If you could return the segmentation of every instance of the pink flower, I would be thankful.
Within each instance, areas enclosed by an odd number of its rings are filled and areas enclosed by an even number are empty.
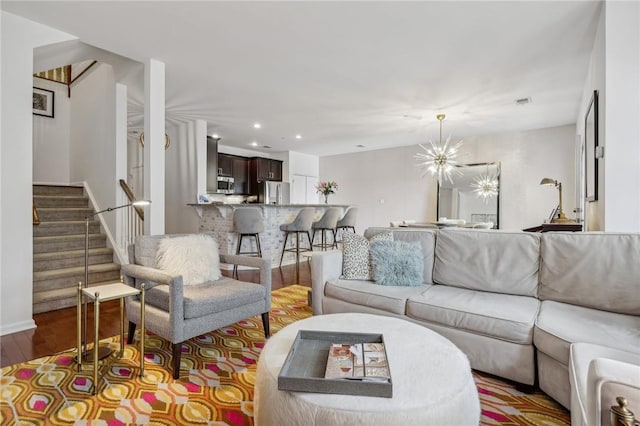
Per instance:
[[[334,181],[327,181],[325,182],[319,182],[315,187],[315,188],[317,192],[326,196],[335,193],[335,192],[338,188],[338,184]]]

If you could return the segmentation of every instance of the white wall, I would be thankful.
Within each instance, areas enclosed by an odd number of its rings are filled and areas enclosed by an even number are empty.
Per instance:
[[[561,181],[563,185],[564,209],[568,217],[573,217],[575,183],[574,172],[574,153],[575,125],[466,138],[462,148],[460,163],[501,162],[500,229],[521,229],[541,224],[557,204],[557,192],[554,188],[539,186],[540,180],[547,176]],[[405,147],[325,157],[320,157],[320,180],[335,180],[339,186],[337,193],[331,197],[331,203],[356,205],[360,207],[357,228],[360,233],[369,226],[388,226],[390,221],[410,219],[424,222],[436,220],[436,180],[429,176],[423,178],[413,156],[421,149],[417,146]]]
[[[604,221],[604,231],[609,232],[640,232],[640,153],[640,2],[607,1],[605,5],[605,26],[606,30],[605,43],[605,104],[604,125],[606,145],[604,159],[599,161],[604,164],[604,191],[606,195]]]
[[[32,90],[33,84],[33,49],[38,46],[73,39],[70,35],[5,12],[0,12],[1,67],[0,100],[1,135],[0,156],[0,335],[11,333],[35,327],[32,317],[33,244],[32,222],[33,140]]]
[[[577,117],[576,133],[581,141],[584,136],[584,118],[588,104],[594,90],[599,91],[598,144],[604,147],[604,157],[599,160],[598,181],[598,201],[585,203],[586,229],[590,231],[621,232],[640,232],[640,142],[640,72],[640,5],[636,2],[605,1],[599,21],[580,107]]]
[[[97,204],[94,208],[100,210],[117,205],[118,199],[116,195],[119,187],[116,165],[116,118],[116,92],[112,66],[105,64],[95,65],[92,72],[78,84],[74,86],[71,107],[70,179],[73,183],[86,181],[94,196]],[[115,214],[103,214],[102,219],[109,229],[115,229]]]
[[[198,232],[199,226],[199,218],[194,208],[186,204],[198,203],[198,159],[206,156],[206,121],[197,120],[166,130],[171,139],[171,146],[166,150],[165,163],[166,170],[165,191],[165,221],[166,233],[185,233]]]
[[[589,202],[584,201],[585,194],[584,169],[585,165],[584,154],[584,147],[585,115],[594,91],[598,91],[599,95],[598,113],[598,144],[602,146],[606,145],[605,130],[606,101],[605,86],[605,17],[604,8],[600,16],[584,87],[576,122],[577,144],[581,145],[576,150],[581,153],[580,164],[582,171],[582,180],[579,184],[578,189],[579,194],[576,198],[581,200],[585,214],[585,231],[604,231],[605,203],[606,196],[604,187],[605,175],[605,161],[599,161],[598,180],[598,200]]]
[[[54,91],[54,118],[33,115],[33,183],[59,184],[66,185],[70,183],[69,174],[70,119],[70,101],[67,86],[62,84],[39,78],[33,77],[33,87]]]

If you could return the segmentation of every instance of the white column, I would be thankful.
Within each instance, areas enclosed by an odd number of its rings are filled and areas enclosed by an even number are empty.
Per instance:
[[[207,122],[204,120],[196,119],[195,124],[196,159],[197,181],[195,199],[201,194],[205,194],[207,191]]]
[[[605,26],[606,30],[605,45],[605,92],[602,101],[606,102],[605,115],[605,144],[604,158],[600,160],[600,164],[604,164],[605,184],[605,193],[604,232],[640,232],[640,76],[640,4],[633,2],[606,1],[605,6]]]
[[[115,118],[115,138],[116,176],[115,189],[116,199],[114,205],[120,205],[128,203],[129,200],[120,186],[120,179],[127,181],[128,160],[127,149],[127,86],[120,83],[116,83],[115,104],[116,109]],[[129,213],[128,209],[121,209],[115,212],[115,246],[117,247],[116,254],[118,256],[120,263],[127,263],[125,235],[124,231]]]
[[[165,65],[160,61],[148,58],[145,62],[145,104],[144,111],[145,115],[144,130],[144,198],[152,202],[145,210],[144,233],[149,235],[164,234],[165,230],[165,150],[164,146],[165,140]]]

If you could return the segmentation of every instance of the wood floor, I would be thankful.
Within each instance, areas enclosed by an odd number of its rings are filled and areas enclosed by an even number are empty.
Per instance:
[[[34,319],[37,328],[0,337],[0,365],[4,367],[64,351],[76,346],[76,308],[73,307],[34,315]],[[300,274],[299,281],[296,280],[296,273],[294,264],[272,269],[272,290],[294,284],[298,284],[310,287],[311,283],[309,261],[300,263]],[[119,324],[119,301],[115,300],[101,304],[100,311],[100,339],[118,335],[120,331]],[[259,274],[256,270],[239,271],[239,279],[257,283]],[[88,323],[93,324],[93,309],[90,305],[88,312]],[[90,325],[87,338],[89,342],[93,341],[93,334]],[[223,271],[223,275],[229,275],[228,271]]]

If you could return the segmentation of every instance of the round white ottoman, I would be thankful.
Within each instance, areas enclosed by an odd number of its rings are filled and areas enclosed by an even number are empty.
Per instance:
[[[426,328],[401,319],[374,315],[353,313],[316,316],[290,324],[269,339],[260,356],[257,369],[254,400],[255,423],[259,426],[311,425],[478,425],[480,416],[479,399],[467,357],[449,340]],[[278,375],[299,330],[320,330],[346,332],[383,333],[393,384],[393,398],[281,391],[277,389]]]

